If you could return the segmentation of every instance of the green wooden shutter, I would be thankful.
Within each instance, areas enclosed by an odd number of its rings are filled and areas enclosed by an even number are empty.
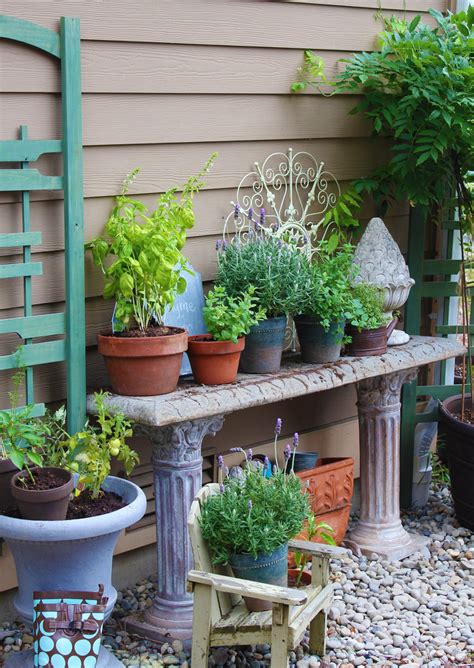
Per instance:
[[[23,249],[22,262],[11,264],[0,264],[0,279],[19,278],[23,279],[23,317],[0,319],[0,334],[16,333],[24,345],[21,355],[21,363],[26,366],[26,403],[35,403],[33,366],[65,361],[67,369],[67,400],[68,428],[72,433],[82,428],[86,415],[84,267],[81,90],[80,71],[80,42],[79,19],[61,17],[59,33],[11,16],[0,15],[0,38],[17,41],[46,52],[60,61],[62,91],[61,95],[63,139],[29,139],[27,125],[21,125],[18,140],[0,141],[0,163],[18,163],[18,168],[0,169],[0,191],[19,192],[21,196],[22,218],[22,233],[0,233],[0,247],[19,247]],[[30,213],[30,191],[64,190],[64,206],[66,303],[65,313],[34,314],[32,300],[32,277],[42,275],[42,263],[34,261],[33,246],[41,244],[41,233],[35,232]],[[45,176],[29,165],[41,156],[59,152],[63,159],[63,176]],[[0,355],[0,370],[11,369],[18,367],[18,354]],[[35,404],[35,415],[43,415],[44,405]],[[54,340],[35,342],[38,337],[61,337]]]

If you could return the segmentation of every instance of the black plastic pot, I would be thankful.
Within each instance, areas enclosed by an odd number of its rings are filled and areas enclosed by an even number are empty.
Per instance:
[[[10,510],[16,506],[11,491],[10,482],[15,472],[19,471],[10,459],[0,459],[0,513]]]
[[[460,524],[469,529],[474,531],[474,425],[462,421],[454,415],[460,412],[462,399],[461,395],[456,395],[443,401],[440,406],[440,432],[443,436],[446,447],[451,484],[451,490],[456,516]],[[469,411],[471,408],[471,398],[466,395],[465,406]]]
[[[277,316],[279,317],[270,318],[263,321],[252,327],[245,340],[245,349],[242,351],[239,368],[244,373],[256,374],[273,373],[280,369],[287,320],[286,316]]]
[[[333,362],[338,360],[340,356],[344,331],[345,321],[336,322],[331,324],[327,332],[321,324],[319,319],[311,316],[299,315],[294,318],[301,349],[302,360],[307,363],[318,364]]]
[[[305,471],[310,470],[316,467],[317,459],[318,461],[319,454],[315,452],[297,452],[294,456],[294,465],[293,462],[293,454],[290,458],[287,463],[287,471],[290,471],[293,465],[293,471],[296,473]]]

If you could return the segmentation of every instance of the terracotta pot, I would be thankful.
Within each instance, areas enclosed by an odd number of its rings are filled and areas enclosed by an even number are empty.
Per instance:
[[[303,486],[307,486],[311,501],[311,510],[315,514],[317,522],[325,522],[334,529],[334,539],[339,546],[342,542],[346,532],[350,514],[354,483],[354,459],[350,458],[323,458],[319,459],[314,469],[300,472],[296,474],[301,479]],[[304,540],[309,538],[304,530],[297,538]],[[316,537],[311,540],[318,543],[324,543],[323,538]],[[290,553],[290,565],[294,564],[294,559]]]
[[[10,481],[13,475],[18,469],[11,461],[10,459],[0,459],[0,513],[7,511],[15,507],[15,502],[11,493]]]
[[[387,342],[398,320],[394,319],[389,325],[375,329],[369,330],[359,330],[352,326],[346,326],[346,334],[352,338],[352,342],[346,345],[345,351],[347,355],[355,357],[381,355],[387,352]]]
[[[145,396],[165,394],[175,391],[178,382],[183,354],[187,349],[187,331],[180,328],[175,328],[179,333],[164,336],[150,337],[122,337],[102,334],[98,335],[98,350],[104,357],[112,389],[117,394],[129,396]]]
[[[462,395],[456,395],[444,400],[440,405],[440,432],[443,437],[449,467],[451,494],[457,519],[462,526],[474,531],[474,425],[460,420],[456,415],[461,412]],[[465,397],[465,408],[469,410],[472,406],[470,396]]]
[[[64,469],[53,467],[46,467],[42,470],[49,470],[54,471],[63,481],[62,485],[53,489],[43,490],[26,489],[17,484],[20,478],[28,476],[27,471],[20,471],[13,476],[11,480],[11,488],[12,494],[15,499],[22,518],[28,520],[45,520],[49,521],[58,520],[60,521],[66,518],[70,495],[74,487],[74,480],[71,472]],[[29,470],[32,474],[41,469],[33,468]]]
[[[301,573],[301,578],[298,584],[297,583],[300,572],[298,568],[288,568],[288,586],[292,588],[298,588],[305,587],[311,585],[312,577],[311,573],[304,570],[302,574]]]
[[[214,341],[209,333],[204,335],[192,336],[188,338],[188,355],[192,368],[194,379],[197,383],[208,385],[217,385],[231,383],[235,380],[237,374],[241,353],[245,346],[245,337],[239,338],[237,344],[230,341]]]

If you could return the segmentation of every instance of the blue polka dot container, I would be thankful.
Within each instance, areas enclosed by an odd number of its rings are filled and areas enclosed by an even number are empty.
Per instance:
[[[34,592],[34,617],[33,621],[34,641],[34,667],[61,668],[95,668],[99,653],[107,599],[103,594],[103,586],[100,584],[98,592]]]

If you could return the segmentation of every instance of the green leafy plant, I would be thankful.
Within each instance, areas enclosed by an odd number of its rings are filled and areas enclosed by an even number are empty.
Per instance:
[[[330,525],[323,521],[318,522],[316,517],[312,512],[308,518],[305,528],[306,540],[311,541],[319,535],[326,544],[336,545],[336,541],[334,539],[334,530]],[[304,570],[311,556],[297,550],[294,554],[295,565],[298,570],[298,575],[296,579],[296,586],[300,584]]]
[[[345,244],[336,252],[330,252],[329,242],[321,242],[319,254],[313,262],[305,259],[302,264],[302,269],[296,314],[302,314],[318,318],[327,332],[332,324],[343,321],[350,317],[352,313],[353,299],[352,287],[356,272],[356,268],[353,264],[353,247],[349,244]]]
[[[356,327],[359,331],[376,329],[388,323],[383,307],[384,303],[384,295],[383,290],[371,284],[361,282],[354,285],[352,289],[352,303],[349,321],[352,326]]]
[[[199,174],[190,178],[182,188],[182,194],[178,197],[178,188],[172,188],[159,197],[156,208],[150,212],[142,202],[128,196],[128,189],[140,170],[134,170],[126,179],[105,227],[105,234],[89,242],[85,247],[91,250],[94,263],[102,269],[105,277],[104,299],[116,299],[115,320],[121,328],[129,328],[135,325],[144,333],[153,321],[163,324],[165,310],[173,305],[176,295],[183,293],[187,282],[180,272],[188,271],[186,259],[181,251],[186,239],[186,231],[194,226],[193,196],[204,186],[203,176],[208,172],[217,154],[213,153]]]
[[[138,454],[127,445],[126,439],[133,435],[131,423],[122,413],[111,414],[105,403],[108,394],[104,392],[96,392],[94,397],[97,414],[97,425],[88,423],[83,430],[65,440],[62,446],[64,450],[63,466],[79,473],[78,488],[90,491],[92,498],[98,498],[101,492],[101,487],[106,478],[110,474],[112,456],[124,464],[125,471],[128,476],[139,461]]]
[[[256,232],[243,242],[236,238],[233,243],[224,246],[218,255],[218,266],[216,285],[223,287],[227,295],[234,297],[240,296],[243,287],[251,285],[255,288],[255,302],[259,309],[265,310],[268,318],[294,312],[300,281],[300,275],[303,262],[303,254],[293,245],[271,235],[267,236],[262,232]]]
[[[47,432],[44,424],[39,419],[32,417],[34,406],[30,405],[19,407],[20,391],[25,375],[25,369],[20,367],[13,377],[13,389],[9,393],[10,409],[0,411],[0,459],[10,459],[17,468],[21,470],[25,469],[29,472],[29,465],[42,466],[42,458],[39,451],[44,444]]]
[[[238,338],[248,333],[251,327],[267,317],[264,309],[258,307],[253,285],[238,296],[233,297],[228,295],[224,287],[219,285],[208,293],[203,311],[204,319],[209,332],[215,341],[231,341],[237,344]]]
[[[310,514],[308,495],[302,487],[300,479],[293,473],[287,474],[281,470],[276,471],[270,478],[265,477],[263,467],[255,466],[247,457],[242,479],[227,478],[221,486],[221,493],[209,497],[203,506],[200,520],[203,537],[208,543],[212,552],[213,564],[227,564],[233,554],[251,554],[256,558],[260,553],[269,554],[295,536],[303,529],[304,523]]]

